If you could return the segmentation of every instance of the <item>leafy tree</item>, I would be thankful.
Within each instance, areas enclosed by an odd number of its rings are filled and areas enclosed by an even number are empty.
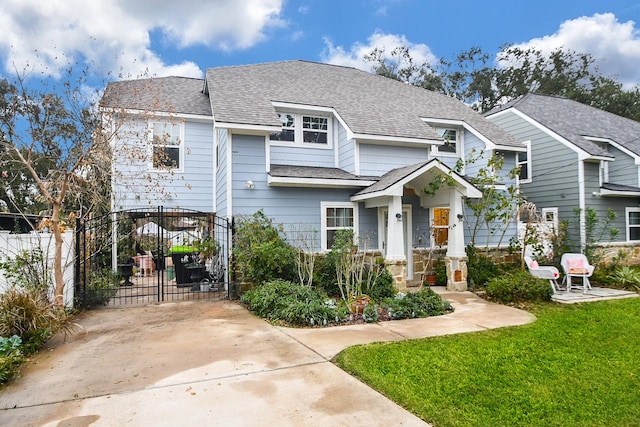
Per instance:
[[[561,96],[636,120],[640,120],[640,88],[637,84],[633,89],[626,89],[612,77],[603,76],[598,69],[595,59],[589,54],[569,50],[557,49],[548,54],[534,48],[525,49],[515,46],[504,45],[494,64],[489,63],[490,56],[478,47],[473,47],[456,55],[452,61],[442,58],[435,64],[416,64],[406,47],[395,48],[387,58],[383,49],[376,49],[364,57],[365,61],[371,63],[376,74],[402,81],[451,96],[471,105],[480,112],[486,112],[497,106],[530,92]]]

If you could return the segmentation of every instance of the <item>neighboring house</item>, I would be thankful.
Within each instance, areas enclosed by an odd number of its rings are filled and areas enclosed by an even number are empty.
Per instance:
[[[114,210],[159,205],[203,210],[228,219],[261,211],[288,230],[303,223],[319,232],[315,251],[330,250],[336,230],[351,229],[366,242],[366,249],[381,252],[400,289],[423,270],[420,251],[436,243],[445,246],[450,288],[466,289],[465,229],[462,222],[465,198],[480,198],[482,193],[463,176],[451,170],[459,159],[467,158],[471,152],[503,153],[509,169],[514,166],[518,153],[526,151],[523,145],[497,126],[453,98],[356,69],[303,61],[291,61],[208,69],[204,80],[173,77],[109,83],[101,104],[125,130],[114,144]],[[422,190],[438,175],[452,177],[433,196]],[[470,176],[482,166],[482,162],[471,164],[462,173]],[[130,156],[132,146],[138,147],[140,156]]]
[[[544,219],[557,225],[559,220],[569,220],[578,223],[574,209],[579,208],[581,212],[579,219],[580,225],[569,237],[583,247],[586,243],[585,222],[585,212],[591,207],[602,221],[610,208],[618,214],[612,225],[620,231],[615,241],[632,244],[640,241],[640,123],[561,97],[533,94],[528,94],[489,112],[486,117],[525,144],[528,150],[519,154],[518,163],[521,167],[521,192],[542,211]],[[602,239],[608,239],[606,232]]]

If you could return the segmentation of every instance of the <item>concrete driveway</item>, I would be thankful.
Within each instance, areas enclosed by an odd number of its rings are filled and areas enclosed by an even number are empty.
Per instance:
[[[475,331],[496,327],[528,323],[534,319],[530,314],[512,308],[488,303],[469,293],[444,293],[457,309],[455,313],[440,317],[320,329],[278,328],[256,318],[235,302],[187,302],[118,309],[101,309],[85,313],[77,318],[77,333],[67,337],[55,337],[44,350],[24,366],[23,376],[0,389],[0,426],[179,426],[183,425],[232,426],[349,426],[355,424],[377,426],[423,426],[427,424],[333,365],[329,360],[346,347],[354,344]]]

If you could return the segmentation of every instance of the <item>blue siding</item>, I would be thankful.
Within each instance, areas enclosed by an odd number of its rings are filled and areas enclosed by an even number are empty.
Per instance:
[[[334,167],[335,163],[335,157],[333,149],[320,149],[307,147],[281,146],[270,145],[270,152],[271,164],[302,166],[325,167]]]
[[[427,147],[406,147],[390,146],[367,144],[359,144],[360,154],[360,175],[369,175],[380,176],[393,169],[404,166],[418,163],[427,160]]]
[[[216,129],[217,143],[217,163],[218,165],[216,173],[216,213],[221,217],[226,218],[230,214],[228,210],[227,189],[227,173],[229,160],[227,155],[228,141],[228,134],[226,129]]]
[[[615,161],[609,163],[608,170],[609,168],[609,182],[633,186],[640,186],[638,179],[638,167],[635,163],[635,159],[614,147],[609,146],[609,152],[615,157]]]
[[[352,139],[347,139],[347,134],[346,130],[343,126],[339,125],[338,136],[338,155],[339,153],[338,167],[350,173],[357,173],[356,168],[355,141]]]
[[[160,205],[170,208],[185,208],[213,212],[213,139],[211,123],[184,122],[184,159],[183,172],[160,172],[150,171],[147,160],[150,152],[150,143],[146,137],[146,120],[132,120],[121,133],[121,139],[114,144],[114,172],[113,181],[114,209],[150,208]]]

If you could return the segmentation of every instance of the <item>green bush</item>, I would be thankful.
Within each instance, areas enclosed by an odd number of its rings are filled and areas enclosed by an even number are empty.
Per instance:
[[[375,301],[380,301],[386,298],[394,296],[396,293],[394,286],[394,280],[390,273],[383,267],[378,267],[385,269],[367,285],[368,280],[365,280],[362,290],[364,294],[368,296]],[[374,275],[376,274],[369,271],[368,270],[367,275]]]
[[[0,384],[8,381],[15,377],[18,372],[18,368],[25,360],[21,350],[22,339],[16,335],[6,338],[0,336]]]
[[[500,269],[498,265],[486,256],[478,253],[475,247],[471,246],[467,246],[466,251],[468,259],[467,263],[469,288],[473,289],[486,286],[487,282],[500,274]]]
[[[262,211],[258,211],[252,216],[240,219],[235,223],[233,255],[239,271],[243,278],[254,284],[259,285],[265,282],[276,279],[297,280],[297,271],[295,263],[296,257],[295,249],[285,241],[281,234],[282,230],[274,225],[272,220],[266,217]]]
[[[395,320],[399,319],[425,317],[435,316],[444,314],[452,308],[448,301],[443,301],[439,295],[430,288],[426,287],[417,292],[405,294],[399,292],[395,297],[385,299],[384,304],[390,318]]]
[[[640,290],[640,272],[638,269],[628,266],[623,266],[615,269],[615,270],[609,277],[613,285],[621,287],[625,289],[635,290],[636,291]]]
[[[336,272],[335,257],[325,256],[319,256],[316,260],[313,284],[324,290],[327,295],[334,297],[338,297],[340,294],[340,290],[336,278]]]
[[[99,305],[106,305],[111,297],[113,297],[117,292],[121,276],[110,268],[106,268],[91,275],[90,280],[87,286],[85,295],[78,299],[78,304],[81,304],[86,307],[91,307]]]
[[[297,283],[281,280],[273,280],[246,292],[241,298],[242,302],[248,305],[249,309],[257,315],[275,322],[285,322],[292,325],[311,326],[318,326],[339,321],[337,308],[334,302],[322,290]]]
[[[487,296],[493,300],[506,303],[545,301],[550,301],[553,292],[547,280],[534,278],[526,271],[516,270],[494,278],[488,281],[486,286]]]

